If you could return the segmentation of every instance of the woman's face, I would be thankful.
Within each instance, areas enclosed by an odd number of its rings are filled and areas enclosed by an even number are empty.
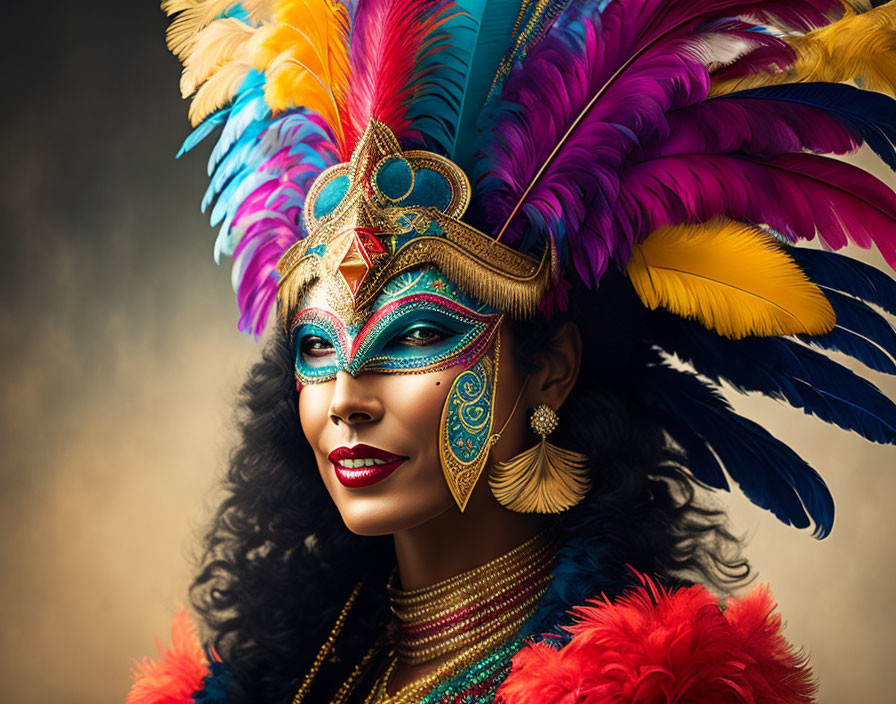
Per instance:
[[[312,287],[294,319],[293,332],[302,429],[315,454],[320,474],[347,527],[359,535],[391,534],[426,522],[455,506],[441,470],[438,437],[443,407],[455,377],[493,347],[501,317],[497,312],[464,296],[436,269],[425,269],[401,275],[388,284],[363,318],[348,321],[327,303],[327,292],[323,283]]]

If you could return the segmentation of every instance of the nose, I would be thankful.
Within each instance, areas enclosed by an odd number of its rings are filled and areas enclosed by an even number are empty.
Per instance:
[[[339,371],[336,376],[334,390],[330,401],[329,416],[332,422],[337,425],[342,424],[354,426],[377,421],[383,416],[383,406],[379,396],[374,393],[370,381],[371,375],[366,374],[356,378],[344,371]]]

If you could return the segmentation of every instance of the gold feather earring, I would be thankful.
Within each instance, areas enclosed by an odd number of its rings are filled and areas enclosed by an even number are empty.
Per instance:
[[[531,420],[532,430],[542,438],[539,443],[508,461],[496,464],[489,476],[489,484],[494,495],[501,504],[514,511],[525,513],[560,513],[579,503],[591,487],[587,472],[588,458],[580,453],[560,448],[548,442],[546,438],[558,426],[558,417],[552,407],[541,403],[534,411]]]

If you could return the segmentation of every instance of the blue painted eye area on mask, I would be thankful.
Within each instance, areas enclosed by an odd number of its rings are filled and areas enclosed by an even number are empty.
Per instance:
[[[351,330],[334,314],[319,308],[307,308],[294,320],[293,341],[296,357],[296,376],[299,384],[321,383],[333,379],[338,371],[346,371],[353,375],[368,372],[407,374],[435,372],[459,364],[468,366],[474,363],[490,343],[501,317],[499,313],[465,297],[433,270],[398,279],[385,288],[372,314],[359,329]]]
[[[296,373],[298,381],[303,384],[322,382],[333,378],[337,370],[348,367],[347,352],[348,345],[346,332],[342,322],[333,314],[318,308],[305,310],[296,320],[293,335],[293,343],[296,354]]]

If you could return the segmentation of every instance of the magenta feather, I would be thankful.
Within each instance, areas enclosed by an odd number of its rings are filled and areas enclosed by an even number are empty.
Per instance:
[[[372,118],[385,123],[400,141],[417,138],[412,131],[408,111],[425,78],[418,69],[420,58],[435,47],[441,39],[434,31],[445,18],[443,11],[453,3],[449,0],[368,0],[359,4],[353,21],[351,66],[352,76],[347,102],[348,123],[345,127],[347,149],[351,151]]]
[[[569,44],[566,37],[551,33],[532,51],[525,63],[525,74],[514,75],[508,82],[502,99],[511,106],[495,128],[495,139],[486,164],[491,171],[482,184],[489,193],[487,218],[496,235],[526,193],[521,216],[511,223],[503,237],[507,244],[527,249],[534,245],[533,232],[524,240],[523,233],[530,228],[539,236],[570,234],[570,246],[577,268],[584,251],[578,251],[578,228],[585,215],[585,205],[599,195],[612,200],[616,174],[645,131],[648,135],[663,128],[664,114],[668,109],[704,98],[709,90],[708,72],[694,61],[675,55],[641,57],[637,69],[617,81],[587,118],[578,123],[573,134],[555,154],[554,148],[588,102],[612,74],[615,60],[606,56],[618,54],[618,46],[603,40],[600,16],[586,20],[581,47]],[[549,161],[549,166],[539,177],[539,170]]]
[[[875,177],[850,164],[811,154],[788,154],[766,162],[742,156],[697,154],[665,157],[634,166],[621,175],[619,202],[611,220],[620,231],[615,237],[638,241],[656,227],[684,222],[701,222],[721,215],[768,225],[794,239],[812,239],[817,232],[827,248],[837,250],[851,242],[865,249],[875,244],[889,264],[896,269],[896,194]]]
[[[301,212],[308,189],[321,170],[338,161],[335,143],[324,130],[295,130],[296,142],[272,155],[259,169],[258,186],[241,202],[230,227],[238,241],[233,256],[232,280],[241,314],[237,328],[258,337],[263,332],[276,297],[278,279],[276,264],[285,251],[305,235],[301,222]],[[323,121],[312,114],[308,122],[319,127]]]
[[[689,154],[719,154],[740,152],[765,158],[773,158],[786,153],[796,153],[805,150],[821,154],[845,154],[855,152],[860,144],[842,122],[815,107],[793,103],[784,107],[772,100],[740,98],[735,94],[729,97],[716,99],[667,114],[670,135],[664,139],[643,143],[643,154],[649,158]]]
[[[576,269],[587,282],[597,280],[611,257],[631,244],[628,238],[619,239],[620,230],[611,226],[619,193],[618,172],[637,160],[641,143],[662,142],[670,133],[667,112],[705,101],[710,86],[707,65],[729,62],[757,47],[776,51],[776,62],[790,60],[791,54],[777,38],[751,31],[753,21],[774,21],[777,25],[802,30],[829,23],[829,15],[843,10],[836,0],[761,1],[701,0],[686,3],[660,0],[614,1],[602,12],[583,19],[584,27],[572,31],[566,23],[559,23],[533,50],[507,82],[490,143],[486,145],[479,191],[491,232],[510,245],[529,250],[545,239],[553,240],[561,254],[567,250]]]

